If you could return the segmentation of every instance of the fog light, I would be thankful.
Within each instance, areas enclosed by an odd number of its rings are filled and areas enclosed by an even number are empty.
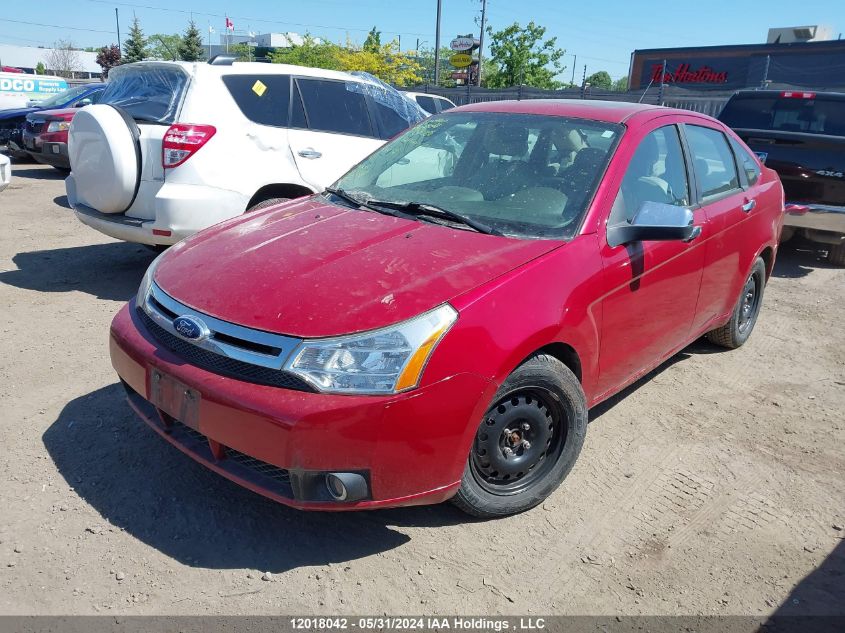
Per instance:
[[[345,501],[348,496],[348,491],[343,481],[337,475],[329,473],[331,474],[326,475],[326,486],[329,493],[334,500],[339,501]]]
[[[369,495],[369,489],[367,480],[362,474],[346,472],[328,473],[325,476],[325,483],[326,489],[333,500],[339,502],[351,502],[366,499]]]

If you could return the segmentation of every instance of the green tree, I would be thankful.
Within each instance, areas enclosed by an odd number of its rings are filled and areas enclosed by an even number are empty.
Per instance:
[[[44,63],[39,61],[35,69],[35,74],[40,75],[42,75],[46,74],[46,68],[44,64]]]
[[[285,48],[280,48],[270,53],[271,62],[298,65],[319,68],[338,70],[343,70],[338,57],[340,47],[333,43],[320,40],[307,33],[303,37],[303,43]]]
[[[149,52],[147,48],[147,41],[140,26],[140,22],[137,17],[133,17],[132,25],[129,31],[129,36],[125,42],[124,47],[124,53],[122,59],[122,63],[130,63],[144,60],[149,56]]]
[[[616,81],[613,85],[613,90],[620,92],[624,92],[628,91],[628,77],[623,77]]]
[[[415,58],[399,51],[399,43],[395,40],[387,44],[382,45],[376,50],[359,49],[348,44],[346,48],[339,48],[338,57],[342,70],[367,72],[388,83],[399,86],[413,85],[421,82],[422,67]]]
[[[233,55],[237,55],[237,61],[252,61],[252,52],[249,45],[246,43],[236,43],[234,44],[230,44],[228,54]]]
[[[169,61],[175,61],[180,59],[179,52],[179,48],[182,42],[182,37],[178,34],[152,34],[147,39],[149,57]]]
[[[586,78],[586,82],[590,84],[591,87],[609,90],[612,88],[613,82],[608,72],[602,70],[595,73]]]
[[[119,47],[115,44],[101,47],[97,53],[96,61],[101,67],[102,71],[102,75],[104,79],[108,77],[109,72],[112,68],[121,64],[121,52]]]
[[[554,37],[544,40],[546,28],[538,25],[532,21],[524,28],[516,22],[500,31],[495,32],[488,27],[490,38],[490,59],[495,63],[497,71],[492,80],[487,82],[490,87],[507,87],[521,84],[546,89],[554,89],[561,86],[561,82],[555,80],[555,76],[566,70],[561,61],[566,50],[557,48],[557,41]]]
[[[184,61],[197,61],[204,58],[204,52],[201,35],[194,21],[190,20],[188,27],[178,46],[178,50],[179,58]]]
[[[369,33],[363,45],[363,51],[378,53],[381,46],[381,42],[380,38],[381,32],[377,30],[377,26],[374,26]]]

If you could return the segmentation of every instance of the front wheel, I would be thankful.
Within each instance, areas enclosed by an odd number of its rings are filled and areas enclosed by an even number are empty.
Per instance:
[[[754,263],[751,272],[744,285],[740,296],[729,321],[723,326],[709,332],[707,336],[710,341],[716,344],[729,349],[734,349],[744,344],[749,337],[755,325],[761,308],[766,279],[766,268],[763,259],[758,257]]]
[[[828,252],[828,261],[832,264],[838,266],[845,266],[845,243],[842,243],[830,246]]]
[[[452,502],[462,510],[479,518],[494,518],[522,512],[539,504],[557,488],[573,467],[584,442],[588,418],[585,395],[575,375],[559,360],[549,355],[539,354],[528,359],[510,375],[497,392],[493,406],[487,411],[478,428],[469,454],[459,489]]]

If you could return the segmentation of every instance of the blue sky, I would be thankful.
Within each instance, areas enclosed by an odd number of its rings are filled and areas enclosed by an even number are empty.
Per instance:
[[[345,41],[347,37],[362,43],[368,29],[376,24],[387,39],[400,35],[403,49],[414,48],[418,39],[430,46],[434,43],[436,0],[302,0],[298,2],[261,0],[147,0],[112,2],[105,0],[45,0],[24,4],[6,0],[0,16],[0,44],[47,45],[58,39],[69,39],[80,46],[98,46],[115,41],[114,7],[119,9],[123,39],[134,11],[146,33],[183,31],[191,12],[204,33],[209,23],[221,34],[226,13],[231,16],[238,32],[305,31],[335,41]],[[588,73],[606,69],[614,78],[627,75],[630,53],[638,48],[755,43],[764,42],[769,27],[809,24],[830,24],[836,33],[845,32],[845,0],[795,0],[680,2],[605,0],[598,2],[555,0],[488,0],[488,22],[496,30],[517,21],[524,24],[532,20],[548,28],[547,35],[558,37],[558,45],[567,50],[565,78],[571,78],[574,54],[576,80],[582,75],[584,63]],[[454,35],[478,30],[474,20],[480,13],[480,0],[443,0],[441,43],[446,44]]]

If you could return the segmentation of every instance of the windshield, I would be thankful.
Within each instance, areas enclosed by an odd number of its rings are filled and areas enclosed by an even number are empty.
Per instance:
[[[590,202],[623,128],[618,125],[552,116],[496,113],[461,112],[433,116],[375,152],[339,180],[334,187],[362,201],[368,200],[429,205],[472,219],[506,235],[530,238],[569,238],[575,233]]]
[[[110,73],[109,83],[99,103],[115,105],[125,109],[135,120],[166,124],[175,122],[180,104],[188,82],[188,75],[178,66],[145,65],[141,64],[115,68]]]
[[[719,119],[732,128],[769,130],[845,136],[845,100],[821,97],[807,99],[774,95],[735,96],[726,105]]]
[[[47,109],[64,104],[75,99],[90,89],[90,86],[81,86],[79,87],[71,88],[44,100],[38,101],[38,106]]]

